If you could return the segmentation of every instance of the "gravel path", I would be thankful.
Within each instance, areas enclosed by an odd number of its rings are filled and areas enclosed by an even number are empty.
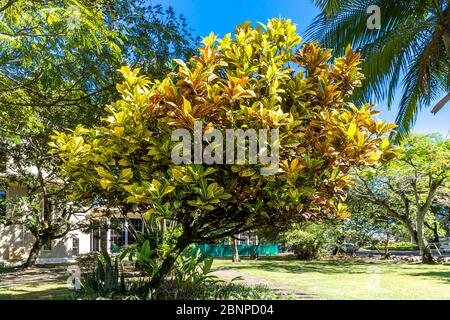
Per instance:
[[[324,300],[321,297],[298,290],[294,290],[285,286],[266,280],[264,280],[248,274],[245,274],[236,270],[223,268],[217,268],[212,274],[220,278],[225,280],[230,281],[234,278],[241,277],[243,280],[237,280],[236,283],[244,283],[251,286],[260,285],[264,285],[275,291],[276,293],[284,295],[294,295],[297,300]]]

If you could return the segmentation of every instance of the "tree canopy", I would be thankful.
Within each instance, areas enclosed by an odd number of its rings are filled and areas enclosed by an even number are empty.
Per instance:
[[[99,123],[105,104],[117,98],[115,83],[118,79],[116,69],[125,64],[139,67],[154,78],[160,78],[175,67],[171,60],[175,57],[190,58],[197,40],[192,37],[183,17],[177,17],[171,8],[165,9],[161,6],[152,6],[143,1],[35,1],[19,0],[9,1],[4,5],[0,2],[0,122],[0,148],[1,160],[7,160],[6,172],[2,172],[0,183],[5,190],[12,186],[26,190],[25,195],[9,200],[7,214],[0,216],[0,224],[23,224],[34,236],[35,242],[25,265],[33,264],[42,246],[49,241],[65,236],[71,231],[87,225],[87,221],[79,222],[93,202],[67,202],[67,195],[71,193],[71,183],[62,177],[56,169],[58,158],[48,154],[50,148],[48,144],[53,130],[73,128],[78,124],[92,126]]]
[[[432,262],[433,258],[425,236],[425,225],[428,219],[434,220],[434,216],[431,211],[433,202],[438,200],[440,195],[444,195],[448,193],[450,173],[450,140],[443,138],[439,135],[413,135],[402,143],[398,160],[389,162],[375,169],[368,169],[357,173],[357,185],[354,191],[361,201],[367,201],[380,208],[386,217],[390,217],[403,224],[418,243],[423,256],[423,262]]]
[[[159,270],[152,278],[152,285],[157,286],[170,268],[178,255],[190,243],[212,241],[263,225],[281,229],[293,221],[316,220],[347,216],[346,206],[342,203],[351,180],[349,172],[353,166],[368,166],[385,161],[396,155],[385,136],[396,126],[375,119],[371,104],[358,107],[346,101],[361,80],[359,55],[348,48],[343,56],[331,61],[331,52],[311,43],[301,44],[295,26],[288,20],[271,19],[267,24],[253,27],[248,22],[238,26],[234,33],[219,39],[213,34],[205,38],[196,55],[187,62],[176,60],[179,67],[176,73],[169,74],[161,81],[139,75],[139,69],[120,68],[125,81],[116,87],[122,98],[105,108],[108,115],[101,126],[90,128],[79,126],[71,132],[59,132],[54,136],[53,151],[61,157],[63,174],[77,185],[71,200],[105,198],[106,205],[123,207],[130,211],[141,213],[150,221],[165,219],[177,222],[179,230],[174,247],[166,254]],[[250,164],[248,156],[243,164],[175,164],[171,158],[172,149],[179,143],[171,140],[172,130],[184,128],[194,133],[196,121],[202,121],[205,134],[214,128],[222,132],[228,129],[279,129],[278,137],[280,168],[274,175],[262,175],[259,169],[265,164]],[[204,140],[202,150],[210,144]],[[220,147],[215,152],[224,153]]]

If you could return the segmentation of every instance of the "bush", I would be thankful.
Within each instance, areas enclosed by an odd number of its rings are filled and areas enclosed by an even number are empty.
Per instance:
[[[66,296],[65,299],[71,299],[75,298],[81,300],[132,300],[149,299],[170,300],[279,300],[290,300],[295,298],[291,295],[281,295],[276,293],[271,289],[263,285],[251,286],[243,284],[219,282],[204,284],[197,286],[190,286],[186,285],[181,289],[177,289],[177,285],[171,281],[165,281],[158,290],[158,294],[150,295],[143,297],[136,293],[118,294],[113,294],[103,295],[92,293],[78,293],[73,296]]]
[[[287,299],[294,298],[289,296],[281,296],[277,294],[271,289],[264,285],[250,286],[243,284],[219,282],[215,282],[213,283],[203,284],[199,286],[192,286],[194,287],[185,286],[183,289],[176,292],[176,296],[170,294],[165,295],[161,291],[157,299],[172,300],[264,300]],[[170,286],[170,283],[165,283],[165,286]],[[164,290],[168,293],[171,290]]]
[[[90,253],[81,254],[77,257],[77,261],[78,265],[82,272],[90,271],[94,269],[97,265],[99,254],[98,252],[88,252]]]
[[[320,257],[321,250],[324,248],[325,242],[323,231],[320,227],[315,225],[307,226],[304,230],[295,229],[290,231],[285,234],[285,245],[293,250],[298,259],[303,260],[311,260],[316,259]]]
[[[407,242],[398,242],[390,244],[389,243],[388,250],[402,250],[406,251],[419,250],[419,249],[418,245]],[[383,250],[385,249],[384,245],[379,245],[375,246],[365,247],[365,249],[376,250]]]

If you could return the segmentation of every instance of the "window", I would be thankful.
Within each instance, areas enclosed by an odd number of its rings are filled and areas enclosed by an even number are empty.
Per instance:
[[[93,228],[91,235],[92,242],[91,243],[91,251],[97,252],[105,250],[107,250],[107,229],[101,228],[102,227],[98,227],[94,229]]]
[[[79,238],[77,237],[73,237],[72,240],[72,255],[74,256],[78,256],[79,254]]]
[[[134,230],[138,233],[144,232],[143,231],[143,220],[141,219],[129,219],[129,227],[127,228],[131,229],[134,228]],[[128,244],[132,244],[136,242],[136,240],[134,236],[133,237],[133,232],[128,232],[129,236],[128,237]]]
[[[118,252],[119,248],[125,246],[125,238],[126,240],[125,232],[126,232],[123,224],[125,220],[121,219],[111,219],[111,248],[113,252]]]

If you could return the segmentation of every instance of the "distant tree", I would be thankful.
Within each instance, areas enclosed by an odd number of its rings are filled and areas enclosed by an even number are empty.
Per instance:
[[[384,215],[394,219],[406,227],[419,246],[424,264],[434,261],[432,254],[425,236],[426,221],[434,221],[434,216],[431,212],[433,202],[439,194],[449,193],[450,165],[450,140],[443,139],[440,135],[413,135],[401,144],[401,154],[398,160],[390,162],[377,168],[356,172],[356,179],[357,183],[354,193],[362,201],[367,201],[379,207]]]
[[[410,234],[406,231],[405,226],[390,215],[385,213],[385,209],[361,198],[358,194],[351,191],[347,200],[351,216],[342,223],[338,224],[331,228],[331,234],[337,239],[345,239],[358,247],[365,246],[378,248],[382,245],[384,248],[384,257],[389,259],[389,245],[391,240],[395,239],[396,241],[405,239],[405,234],[410,237]],[[339,242],[337,247],[339,250]]]
[[[400,87],[403,93],[399,104],[396,122],[398,126],[398,138],[404,137],[410,130],[415,121],[420,110],[424,107],[429,107],[433,100],[440,99],[431,112],[436,113],[450,102],[450,2],[445,0],[313,0],[322,11],[309,27],[309,36],[313,39],[317,39],[326,47],[335,49],[338,57],[349,44],[363,55],[364,61],[361,68],[365,78],[363,87],[355,92],[356,100],[371,101],[374,97],[380,102],[387,98],[388,107],[392,106],[396,92]],[[368,28],[368,20],[377,13],[376,6],[380,9],[379,27]]]
[[[143,1],[36,1],[17,0],[1,5],[0,36],[0,134],[1,139],[0,154],[5,155],[8,162],[6,174],[2,176],[2,185],[22,187],[28,191],[25,196],[9,200],[8,206],[15,209],[0,218],[2,224],[22,224],[34,235],[35,242],[24,267],[33,265],[43,245],[50,240],[63,237],[73,230],[86,226],[87,221],[81,223],[75,219],[75,215],[81,216],[93,202],[67,202],[67,195],[72,193],[72,183],[60,175],[56,168],[59,163],[58,158],[48,154],[50,137],[54,130],[73,128],[79,123],[89,127],[99,123],[106,103],[117,98],[115,84],[120,66],[126,64],[140,67],[153,78],[161,78],[174,68],[172,57],[190,58],[196,41],[191,35],[183,18],[177,18],[171,8],[165,10],[160,6],[152,6]]]

